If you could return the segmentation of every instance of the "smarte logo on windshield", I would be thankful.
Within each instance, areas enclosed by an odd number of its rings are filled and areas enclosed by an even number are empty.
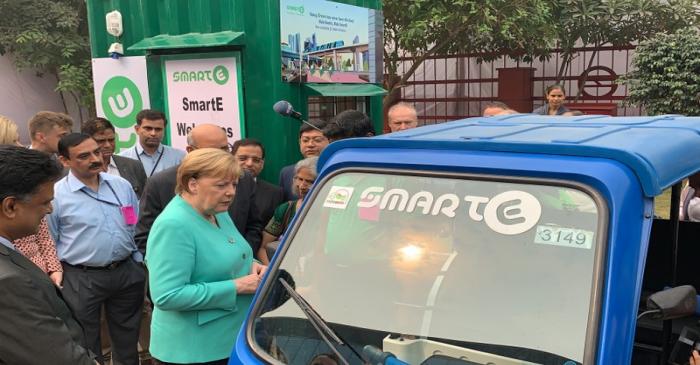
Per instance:
[[[467,195],[461,198],[455,194],[449,193],[434,197],[432,193],[427,191],[421,191],[412,195],[407,190],[396,188],[385,191],[385,187],[369,187],[361,193],[357,207],[362,208],[378,207],[382,210],[412,213],[417,209],[423,214],[436,216],[440,214],[453,219],[463,201],[467,205],[465,209],[469,218],[477,222],[485,222],[488,227],[497,233],[505,235],[515,235],[523,233],[534,227],[541,217],[542,209],[540,202],[531,194],[523,191],[515,190],[503,192],[490,198],[481,196]]]
[[[173,73],[173,82],[192,82],[213,81],[219,85],[223,85],[227,83],[230,77],[230,73],[226,67],[222,65],[217,65],[212,70],[196,71],[177,71]]]

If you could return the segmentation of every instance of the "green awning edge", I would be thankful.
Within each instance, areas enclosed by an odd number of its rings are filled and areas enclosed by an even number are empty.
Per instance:
[[[388,92],[377,84],[370,84],[366,83],[360,84],[334,84],[307,84],[303,85],[314,95],[329,96],[351,97],[354,96],[377,96],[384,95]]]
[[[236,45],[242,45],[244,40],[244,32],[223,31],[214,33],[190,33],[179,35],[175,35],[161,34],[153,37],[145,38],[127,48],[130,51],[137,51],[162,49],[197,48]]]

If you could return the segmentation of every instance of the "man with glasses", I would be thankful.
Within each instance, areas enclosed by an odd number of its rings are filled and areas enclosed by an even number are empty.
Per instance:
[[[232,152],[238,161],[241,168],[251,174],[256,179],[256,198],[255,203],[261,216],[261,220],[263,224],[267,224],[272,217],[275,209],[284,201],[284,196],[282,188],[257,178],[264,167],[264,163],[265,151],[263,146],[258,140],[247,138],[235,142],[232,148]]]
[[[109,174],[123,177],[131,184],[136,195],[140,199],[146,183],[146,175],[142,163],[137,160],[121,156],[115,155],[115,129],[109,120],[97,117],[84,123],[81,128],[81,132],[91,136],[97,143],[100,148],[103,160],[103,170]]]
[[[175,195],[176,178],[178,166],[174,166],[154,175],[148,179],[140,204],[140,214],[135,239],[140,250],[145,253],[149,231],[156,218]],[[229,209],[229,213],[236,227],[253,249],[253,252],[258,252],[261,240],[261,232],[263,225],[255,203],[256,198],[255,181],[253,176],[248,173],[242,173],[239,179],[234,200]],[[188,153],[200,148],[218,148],[230,152],[231,148],[228,142],[226,134],[221,127],[211,124],[200,124],[191,130],[186,137],[188,145],[186,149]]]
[[[299,145],[301,154],[305,158],[319,156],[324,149],[329,144],[329,140],[322,131],[326,127],[327,122],[320,120],[312,120],[307,124],[302,122],[299,132]],[[296,200],[298,198],[293,191],[293,180],[295,163],[282,168],[280,172],[279,183],[284,192],[284,201]]]

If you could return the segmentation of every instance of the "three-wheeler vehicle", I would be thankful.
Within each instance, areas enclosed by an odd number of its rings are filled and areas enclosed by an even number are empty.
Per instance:
[[[255,299],[232,354],[230,364],[535,364],[558,365],[686,364],[697,339],[695,287],[700,280],[700,231],[693,222],[678,222],[678,199],[681,181],[700,170],[700,119],[680,116],[632,117],[583,116],[559,117],[512,115],[499,117],[467,119],[370,138],[349,139],[331,143],[319,159],[319,173],[315,186],[287,231]],[[655,202],[671,189],[670,220],[655,215]]]

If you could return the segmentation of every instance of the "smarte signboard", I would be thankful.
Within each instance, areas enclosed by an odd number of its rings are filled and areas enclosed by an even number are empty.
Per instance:
[[[322,0],[280,0],[281,71],[283,80],[290,82],[331,83],[378,83],[377,51],[381,41],[381,12],[371,9]]]
[[[186,138],[187,134],[191,129],[200,124],[214,124],[219,126],[225,131],[230,144],[242,137],[242,111],[239,58],[237,54],[229,56],[209,57],[194,58],[190,55],[184,56],[167,56],[164,61],[164,74],[167,98],[168,127],[170,131],[171,145],[175,148],[184,149],[187,145]]]

